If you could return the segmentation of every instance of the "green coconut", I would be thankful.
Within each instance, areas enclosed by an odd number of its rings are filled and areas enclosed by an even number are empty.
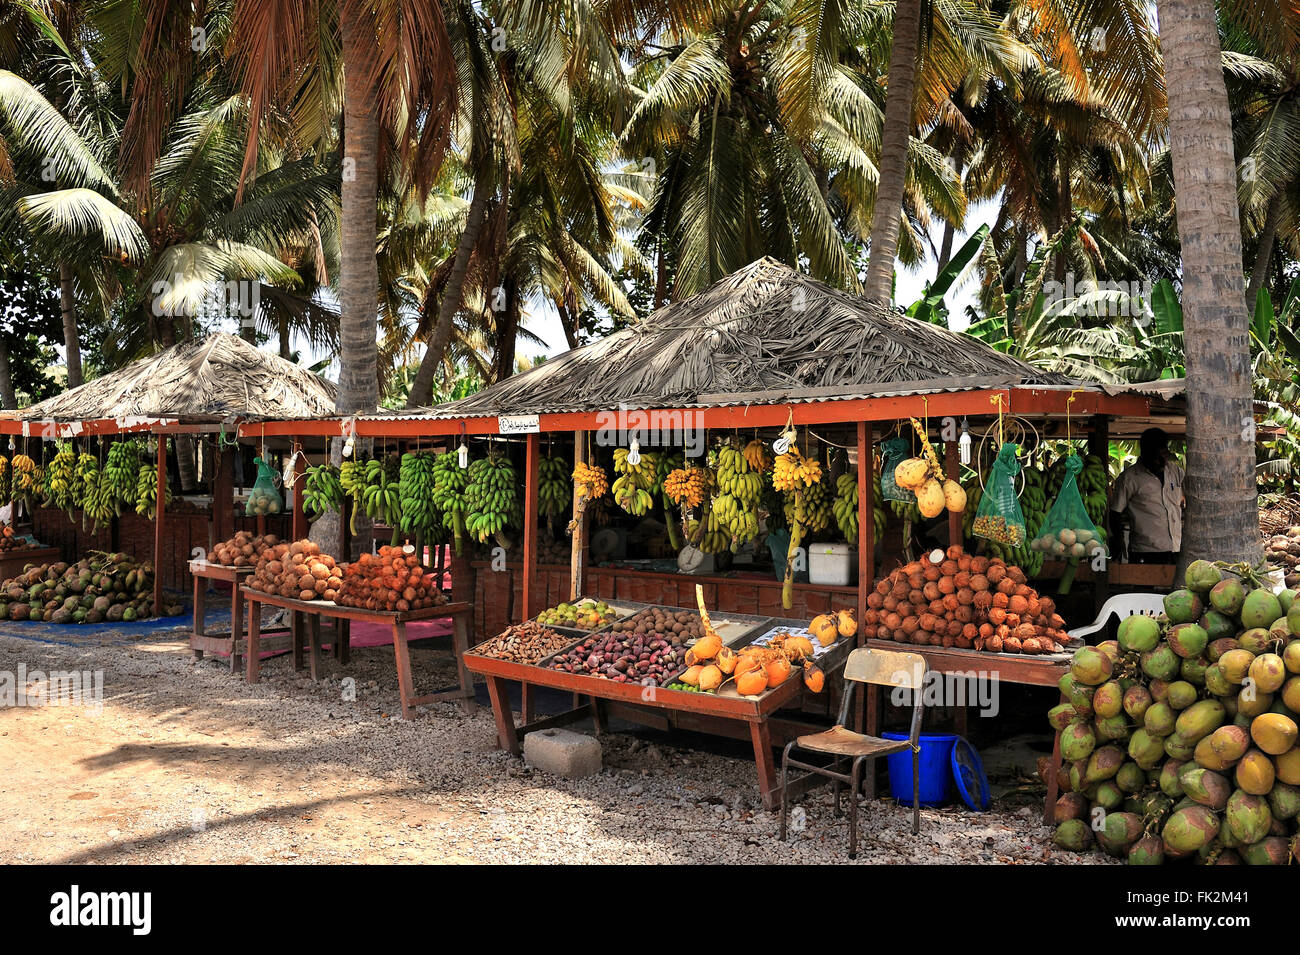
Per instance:
[[[1184,739],[1176,732],[1164,738],[1163,743],[1166,755],[1172,758],[1184,761],[1194,760],[1195,744]]]
[[[1218,728],[1206,738],[1207,744],[1217,757],[1226,765],[1230,766],[1241,758],[1250,747],[1250,737],[1248,732],[1242,727],[1235,725],[1227,725]]]
[[[1296,639],[1288,643],[1282,654],[1284,662],[1289,672],[1296,674],[1300,674],[1300,639]]]
[[[1179,657],[1186,659],[1199,657],[1204,651],[1208,643],[1209,637],[1207,631],[1198,624],[1189,622],[1175,625],[1169,632],[1166,639],[1169,645]]]
[[[1162,701],[1153,704],[1149,707],[1144,715],[1144,729],[1154,737],[1166,737],[1175,731],[1177,722],[1177,714],[1167,702]]]
[[[1211,640],[1206,649],[1205,656],[1210,663],[1217,663],[1223,654],[1240,646],[1239,642],[1231,636]],[[1234,624],[1234,634],[1236,629]]]
[[[1240,685],[1248,675],[1249,667],[1254,659],[1254,654],[1246,649],[1241,648],[1228,651],[1221,656],[1217,664],[1222,669],[1225,679],[1231,684]]]
[[[1242,609],[1247,593],[1245,587],[1239,579],[1230,578],[1221,581],[1209,590],[1208,599],[1214,610],[1228,617],[1236,617]]]
[[[1290,863],[1291,851],[1289,841],[1285,837],[1271,836],[1262,839],[1253,844],[1247,845],[1238,850],[1244,862],[1248,865],[1286,865]]]
[[[1275,784],[1275,769],[1271,758],[1257,749],[1250,749],[1236,764],[1234,778],[1237,788],[1246,793],[1257,796],[1266,796]]]
[[[1070,792],[1060,796],[1055,804],[1053,816],[1056,823],[1060,823],[1070,819],[1087,820],[1090,805],[1089,800],[1080,793]]]
[[[1218,700],[1202,700],[1183,710],[1176,720],[1175,731],[1180,738],[1190,744],[1194,744],[1217,729],[1224,722],[1226,715],[1223,705]]]
[[[1275,653],[1265,653],[1256,657],[1251,663],[1248,669],[1248,675],[1254,682],[1256,687],[1263,692],[1272,693],[1280,689],[1287,678],[1287,670],[1282,657]]]
[[[1151,769],[1158,765],[1165,756],[1165,752],[1163,740],[1160,736],[1153,735],[1146,728],[1139,728],[1133,732],[1128,741],[1127,753],[1142,769]]]
[[[1219,830],[1218,814],[1203,805],[1196,804],[1176,810],[1167,820],[1162,831],[1162,839],[1166,852],[1184,856],[1197,851],[1216,837]]]
[[[1118,809],[1124,801],[1125,795],[1113,780],[1108,779],[1096,784],[1092,792],[1093,805],[1102,809],[1107,812]]]
[[[1049,722],[1054,730],[1063,730],[1077,714],[1072,705],[1068,703],[1062,703],[1052,708],[1048,714]]]
[[[1300,787],[1275,780],[1274,784],[1267,794],[1267,798],[1272,816],[1277,820],[1289,820],[1300,816]]]
[[[1091,848],[1093,837],[1092,831],[1084,820],[1076,819],[1067,819],[1058,825],[1053,834],[1053,843],[1061,849],[1074,852],[1083,852]]]
[[[1141,655],[1141,667],[1143,672],[1150,678],[1169,682],[1177,677],[1180,667],[1180,659],[1167,642],[1163,642],[1154,649]]]
[[[1203,656],[1183,659],[1180,666],[1180,675],[1184,681],[1188,682],[1198,687],[1203,687],[1205,683],[1205,673],[1209,665],[1207,660]]]
[[[1127,860],[1130,865],[1164,865],[1164,848],[1162,840],[1153,834],[1149,834],[1141,837],[1129,847]]]
[[[1190,762],[1181,772],[1179,781],[1185,794],[1197,803],[1218,811],[1224,809],[1233,790],[1231,783],[1225,776]]]
[[[1093,751],[1097,742],[1093,728],[1087,723],[1080,720],[1074,720],[1061,731],[1061,750],[1063,759],[1073,762],[1087,759]]]
[[[1180,780],[1180,770],[1187,764],[1174,759],[1167,759],[1161,767],[1159,778],[1159,786],[1162,793],[1171,798],[1180,798],[1186,795],[1183,791]]]
[[[1269,652],[1276,642],[1276,638],[1268,628],[1257,627],[1244,630],[1238,634],[1237,638],[1240,648],[1254,655]]]
[[[1125,713],[1134,721],[1141,722],[1148,708],[1152,705],[1153,701],[1149,691],[1141,684],[1134,684],[1125,691],[1122,705]]]
[[[1164,611],[1171,624],[1189,623],[1200,618],[1205,611],[1205,606],[1200,596],[1191,590],[1175,590],[1163,598]]]
[[[1123,691],[1118,680],[1110,680],[1098,687],[1093,696],[1092,702],[1094,715],[1101,718],[1115,717],[1121,713],[1123,704]]]
[[[1088,783],[1097,783],[1114,778],[1125,761],[1125,751],[1118,746],[1109,744],[1097,748],[1090,754],[1085,779]]]
[[[1113,665],[1109,657],[1094,647],[1082,647],[1076,651],[1072,658],[1070,672],[1074,677],[1076,685],[1080,684],[1095,687],[1105,683],[1110,677]]]
[[[1184,581],[1186,588],[1200,594],[1208,594],[1223,578],[1221,571],[1210,562],[1199,558],[1188,565],[1184,575]]]
[[[1281,605],[1276,596],[1268,590],[1260,588],[1252,591],[1245,596],[1240,612],[1240,619],[1243,627],[1247,629],[1256,628],[1268,628],[1282,613]]]
[[[1219,664],[1215,664],[1206,668],[1203,675],[1204,685],[1209,692],[1217,696],[1227,696],[1233,692],[1234,686],[1225,678],[1223,667]]]
[[[1126,761],[1120,768],[1115,777],[1116,786],[1127,794],[1136,793],[1145,787],[1147,780],[1147,776],[1143,767],[1132,761]]]
[[[1124,619],[1120,624],[1118,630],[1118,643],[1127,652],[1146,652],[1154,648],[1160,640],[1160,629],[1154,618],[1141,614],[1134,614]]]
[[[1121,714],[1110,717],[1098,717],[1094,719],[1094,730],[1099,741],[1125,741],[1129,738],[1131,730],[1127,717]]]
[[[1129,812],[1109,812],[1106,816],[1100,829],[1096,833],[1097,841],[1108,854],[1121,858],[1127,855],[1128,848],[1142,836],[1143,832],[1142,820],[1137,814]]]
[[[1267,801],[1261,796],[1251,794],[1237,788],[1228,799],[1224,818],[1226,827],[1242,845],[1247,846],[1259,841],[1269,834],[1273,819]]]
[[[1195,703],[1198,695],[1196,687],[1190,682],[1180,680],[1170,683],[1167,699],[1168,705],[1175,710],[1183,710]]]
[[[1254,685],[1248,682],[1244,684],[1236,698],[1237,710],[1237,715],[1252,720],[1256,717],[1270,712],[1273,702],[1272,694],[1260,692]]]

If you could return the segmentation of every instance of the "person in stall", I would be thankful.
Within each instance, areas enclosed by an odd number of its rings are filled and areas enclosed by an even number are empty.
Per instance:
[[[1140,435],[1138,460],[1123,471],[1112,488],[1110,500],[1111,552],[1114,559],[1135,563],[1176,564],[1181,545],[1185,497],[1183,489],[1184,470],[1168,458],[1168,434],[1159,428],[1149,428]]]

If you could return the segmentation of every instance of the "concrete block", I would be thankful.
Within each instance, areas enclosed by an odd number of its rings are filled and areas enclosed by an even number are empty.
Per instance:
[[[602,767],[602,747],[595,738],[564,729],[552,728],[526,734],[523,743],[523,754],[527,764],[537,769],[566,778],[582,778],[599,773]]]

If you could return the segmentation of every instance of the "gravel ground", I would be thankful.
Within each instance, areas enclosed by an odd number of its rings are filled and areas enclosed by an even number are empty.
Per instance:
[[[0,714],[0,862],[77,863],[498,863],[818,863],[847,861],[847,822],[833,817],[828,789],[801,799],[805,825],[788,845],[777,840],[778,817],[760,806],[753,766],[732,744],[644,731],[604,735],[605,771],[579,782],[555,778],[497,750],[490,709],[467,719],[456,704],[434,704],[412,722],[401,720],[391,648],[355,650],[346,672],[329,658],[326,679],[314,684],[283,656],[265,662],[262,684],[249,687],[213,658],[195,662],[175,634],[161,633],[132,644],[96,639],[56,645],[12,636],[14,624],[0,631],[0,675],[35,670],[103,670],[103,706],[6,707]],[[954,809],[923,810],[920,837],[910,835],[910,811],[885,799],[863,809],[859,863],[1094,863],[1105,858],[1056,852],[1029,796],[981,815]],[[428,689],[454,684],[453,659],[428,643],[412,647],[418,687]],[[344,677],[355,679],[355,700],[346,699]]]

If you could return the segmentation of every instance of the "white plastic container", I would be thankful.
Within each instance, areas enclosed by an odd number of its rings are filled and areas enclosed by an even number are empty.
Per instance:
[[[816,543],[808,546],[809,583],[833,586],[846,586],[852,582],[856,560],[856,549],[845,543]]]

